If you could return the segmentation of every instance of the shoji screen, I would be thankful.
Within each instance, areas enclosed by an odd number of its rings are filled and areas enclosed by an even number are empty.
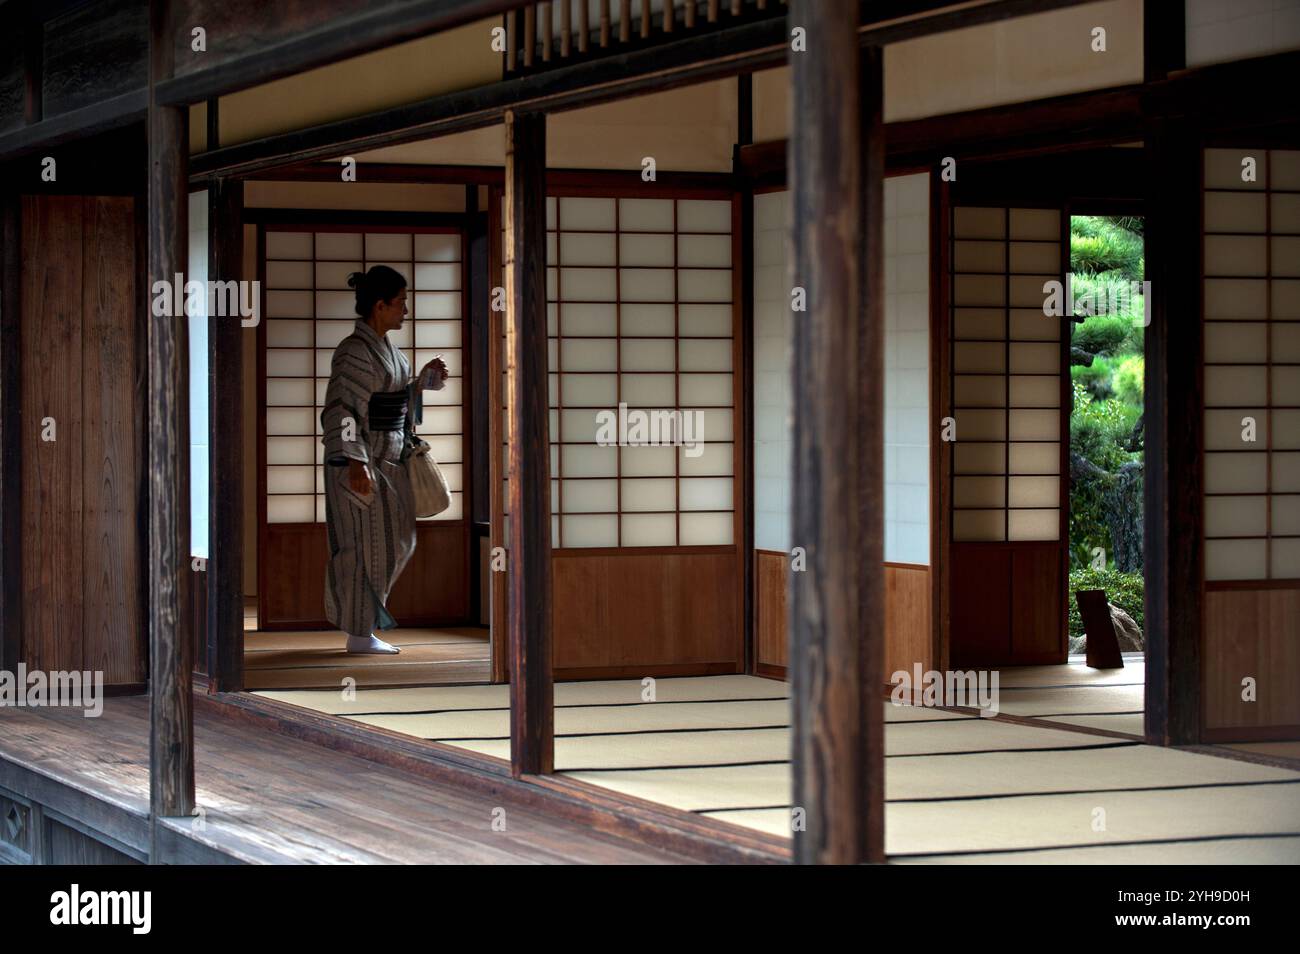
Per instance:
[[[208,320],[206,298],[202,312],[188,318],[190,482],[190,556],[207,558],[209,554],[209,483]],[[208,194],[205,189],[189,194],[188,280],[206,283],[208,270]]]
[[[1062,319],[1044,315],[1044,282],[1062,277],[1061,214],[1055,209],[960,207],[953,209],[951,261],[952,345],[952,399],[956,436],[953,446],[952,539],[959,542],[1054,541],[1060,539],[1062,464]]]
[[[735,541],[735,404],[731,200],[695,198],[621,198],[583,195],[548,198],[547,284],[551,419],[553,547],[567,548],[729,545]],[[598,442],[599,411],[617,411],[621,403],[632,413],[681,412],[699,422],[702,445],[697,455],[680,446],[604,446]]]
[[[1204,228],[1205,578],[1210,581],[1300,579],[1300,151],[1209,149],[1204,154]],[[1254,181],[1243,181],[1243,161],[1254,160]]]
[[[930,387],[929,364],[930,332],[930,178],[927,173],[886,178],[884,185],[885,327],[885,561],[923,565],[930,563]]]
[[[463,518],[464,452],[462,277],[462,237],[458,231],[398,229],[346,230],[299,230],[268,227],[264,234],[265,408],[266,523],[324,523],[325,509],[320,416],[335,346],[355,328],[354,291],[347,286],[347,274],[379,264],[388,264],[407,278],[410,315],[402,328],[388,337],[406,353],[414,373],[436,354],[443,354],[451,375],[442,391],[424,391],[423,423],[416,430],[430,444],[451,489],[452,507],[431,521],[454,521]]]
[[[791,420],[791,304],[787,263],[787,191],[759,194],[754,197],[754,268],[753,281],[754,305],[754,472],[755,548],[785,553],[790,550]]]

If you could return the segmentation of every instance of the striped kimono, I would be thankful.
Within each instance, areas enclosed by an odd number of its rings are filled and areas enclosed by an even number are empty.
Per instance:
[[[362,320],[357,320],[354,332],[342,341],[334,352],[321,420],[323,431],[327,535],[330,554],[326,572],[325,611],[328,621],[351,636],[363,637],[397,625],[385,606],[394,583],[415,550],[416,522],[412,492],[404,462],[406,449],[421,442],[413,433],[422,409],[421,394],[412,378],[408,357]],[[376,393],[406,391],[407,413],[399,430],[372,430],[370,417],[371,399]],[[368,499],[355,493],[349,485],[349,459],[368,463],[374,482],[374,493]]]

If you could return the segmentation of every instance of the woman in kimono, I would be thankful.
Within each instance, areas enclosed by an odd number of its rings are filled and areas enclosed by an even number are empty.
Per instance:
[[[416,519],[412,494],[404,458],[424,442],[415,436],[424,388],[442,389],[449,372],[440,357],[433,358],[413,380],[407,356],[385,337],[401,327],[407,313],[405,278],[392,268],[378,264],[365,273],[352,273],[348,284],[356,290],[356,328],[335,350],[321,418],[325,461],[326,520],[329,551],[324,601],[327,620],[346,633],[348,653],[393,654],[401,651],[375,635],[375,631],[397,625],[385,607],[392,586],[410,558],[416,543]]]

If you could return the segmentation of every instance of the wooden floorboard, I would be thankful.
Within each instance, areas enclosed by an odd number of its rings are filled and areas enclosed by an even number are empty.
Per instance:
[[[337,632],[248,632],[245,637],[245,688],[252,690],[287,689],[338,689],[346,679],[354,679],[356,688],[487,683],[490,678],[490,645],[486,629],[479,627],[401,628],[384,634],[384,638],[403,650],[397,655],[350,655],[343,650],[344,635]]]
[[[206,707],[196,710],[196,776],[201,818],[165,820],[173,844],[178,837],[249,862],[310,863],[669,863],[690,860],[592,831],[587,827],[513,800],[508,790],[485,795],[407,773],[368,760],[216,717]],[[89,719],[72,709],[0,709],[0,783],[12,788],[59,785],[92,796],[106,816],[98,821],[104,833],[134,844],[147,829],[148,779],[148,699],[142,696],[107,698],[102,717]]]

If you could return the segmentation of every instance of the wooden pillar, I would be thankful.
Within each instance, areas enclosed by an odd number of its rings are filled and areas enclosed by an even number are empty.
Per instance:
[[[185,316],[154,315],[152,307],[148,315],[148,369],[149,607],[151,727],[150,764],[150,805],[153,818],[190,815],[194,806],[193,731],[191,687],[192,625],[182,588],[182,574],[189,574],[188,527],[181,521],[183,415],[187,398],[181,387],[187,340]],[[151,0],[148,128],[150,171],[148,190],[148,288],[163,280],[171,289],[177,274],[187,271],[187,195],[188,113],[185,107],[160,106],[156,100],[156,84],[171,76],[173,29],[170,2]]]
[[[510,429],[509,442],[509,493],[508,626],[512,667],[511,696],[511,762],[513,775],[550,773],[553,769],[553,692],[551,624],[550,509],[546,295],[546,184],[545,113],[506,113],[506,148],[504,212],[505,234],[507,369]]]
[[[860,52],[857,37],[858,4],[849,0],[792,0],[788,22],[806,28],[807,53],[791,52],[794,123],[789,142],[793,252],[790,285],[806,292],[806,311],[794,311],[792,546],[806,553],[806,568],[791,573],[790,616],[793,723],[794,858],[797,863],[883,862],[883,645],[883,368],[881,52],[877,47]]]
[[[21,474],[22,470],[21,409],[22,386],[20,373],[21,339],[20,289],[21,285],[21,206],[17,192],[8,190],[0,194],[0,344],[0,671],[16,672],[22,637],[22,569]]]
[[[207,670],[212,691],[239,691],[242,687],[244,641],[243,610],[243,511],[244,501],[243,460],[243,335],[256,333],[256,328],[244,327],[238,314],[209,315],[209,555],[207,567]],[[243,180],[218,179],[208,188],[209,244],[208,278],[220,282],[240,282],[243,277]]]
[[[1202,460],[1204,445],[1201,372],[1203,353],[1201,310],[1201,143],[1186,119],[1155,119],[1147,139],[1146,274],[1151,284],[1151,321],[1145,332],[1145,522],[1146,738],[1151,744],[1180,745],[1200,742],[1202,591]]]

